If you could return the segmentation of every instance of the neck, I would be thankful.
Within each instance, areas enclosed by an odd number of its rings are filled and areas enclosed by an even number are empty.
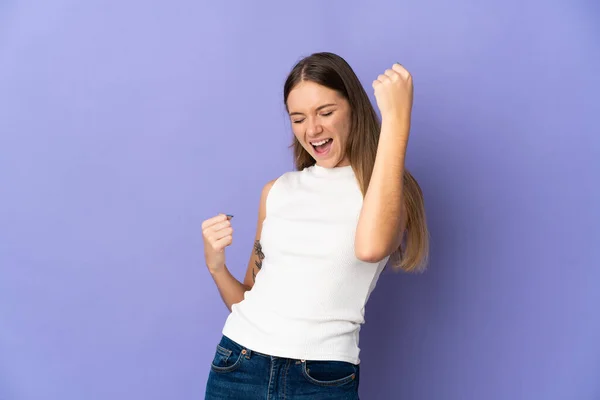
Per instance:
[[[354,173],[351,165],[350,164],[333,167],[324,167],[316,164],[309,168],[314,171],[315,175],[321,176],[334,177],[341,177],[350,176]]]
[[[318,161],[316,164],[324,168],[330,168],[345,167],[350,166],[350,160],[346,157],[340,161],[335,165],[331,167],[327,167],[320,165],[319,165]]]

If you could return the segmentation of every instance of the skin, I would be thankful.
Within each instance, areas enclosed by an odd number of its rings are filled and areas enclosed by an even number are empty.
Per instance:
[[[355,238],[355,251],[357,258],[369,262],[378,262],[393,252],[400,245],[406,225],[406,209],[403,196],[403,180],[406,151],[409,138],[413,100],[413,83],[411,74],[400,64],[395,64],[376,79],[372,84],[382,120],[377,152],[370,183],[363,202]]]
[[[413,94],[412,78],[409,72],[399,64],[395,64],[379,75],[372,85],[382,119],[380,137],[372,177],[361,208],[355,239],[355,254],[358,259],[368,262],[378,262],[390,254],[399,246],[406,224],[406,213],[403,197],[403,179],[405,158],[410,128]],[[293,89],[288,98],[288,108],[294,134],[301,144],[317,161],[318,165],[329,168],[348,166],[349,162],[343,150],[348,140],[350,120],[350,111],[348,102],[334,91],[311,82],[302,82]],[[274,180],[264,186],[261,195],[254,243],[243,284],[231,275],[225,263],[225,249],[233,242],[233,230],[230,216],[220,214],[206,220],[202,224],[205,260],[208,268],[228,309],[242,300],[246,291],[251,290],[262,265],[263,254],[260,242],[263,221],[266,215],[266,200]],[[333,138],[332,146],[328,156],[320,158],[309,142],[323,138]]]
[[[330,168],[350,165],[349,161],[345,154],[346,144],[348,140],[350,128],[350,106],[346,99],[333,90],[310,81],[304,81],[299,84],[289,93],[287,104],[293,133],[305,150],[316,160],[316,164],[326,168]],[[319,155],[310,142],[317,142],[327,138],[333,139],[329,153],[324,156]]]

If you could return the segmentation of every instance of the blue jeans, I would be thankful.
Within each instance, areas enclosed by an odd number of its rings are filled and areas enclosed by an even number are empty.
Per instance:
[[[237,343],[225,336],[222,336],[213,359],[207,383],[205,400],[273,400],[302,399],[319,400],[326,399],[349,400],[358,400],[359,372],[359,365],[340,361],[320,361],[300,360],[271,356],[256,352]]]

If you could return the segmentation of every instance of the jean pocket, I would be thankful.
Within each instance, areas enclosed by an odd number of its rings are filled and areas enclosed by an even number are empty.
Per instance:
[[[348,362],[338,361],[307,361],[302,362],[302,372],[304,376],[310,383],[321,386],[339,386],[344,385],[355,380],[358,372],[358,367]]]
[[[218,345],[217,344],[216,350],[211,366],[213,371],[221,373],[231,372],[239,368],[243,361],[246,351],[245,349],[227,338],[223,337]]]

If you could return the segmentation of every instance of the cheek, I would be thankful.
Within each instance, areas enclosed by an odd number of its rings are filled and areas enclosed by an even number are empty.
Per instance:
[[[297,140],[301,143],[303,143],[303,136],[301,133],[300,129],[296,127],[292,126],[292,132]]]
[[[344,121],[338,121],[332,128],[335,132],[339,139],[345,141],[348,139],[349,133],[350,127],[349,129],[349,124]]]
[[[304,141],[304,136],[302,130],[293,126],[292,127],[292,131],[296,139],[301,145],[304,149],[308,151],[312,150],[312,146]]]

